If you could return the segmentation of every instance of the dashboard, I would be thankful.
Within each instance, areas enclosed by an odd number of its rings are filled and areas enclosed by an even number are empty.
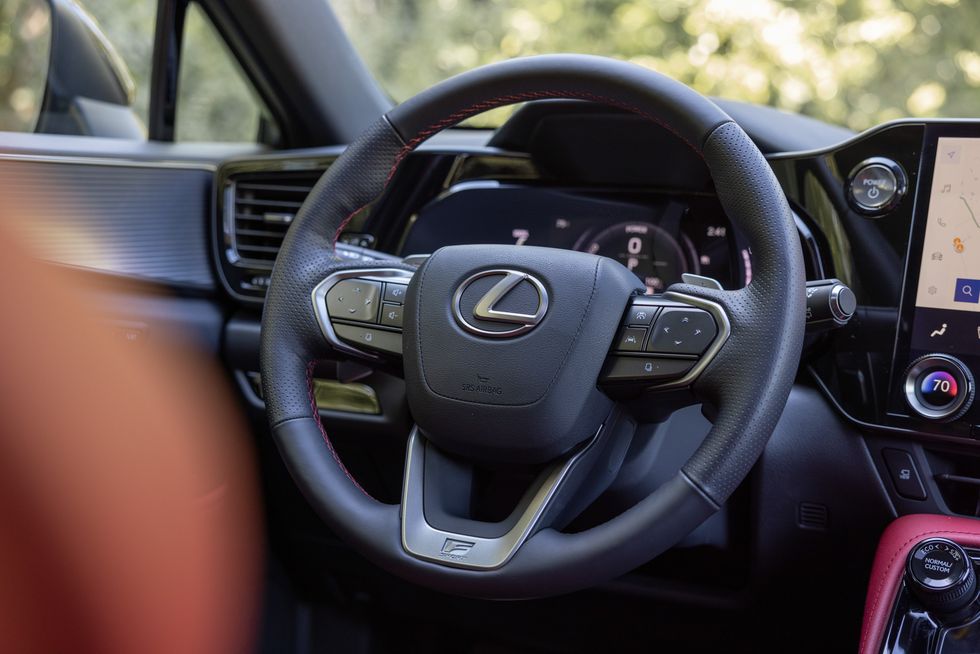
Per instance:
[[[980,492],[980,402],[967,402],[980,374],[980,197],[980,122],[909,120],[884,125],[819,150],[784,152],[771,148],[766,155],[797,217],[810,280],[837,278],[853,289],[860,307],[848,326],[808,336],[796,388],[757,479],[760,523],[784,525],[782,536],[759,541],[813,548],[814,535],[856,533],[873,522],[869,506],[880,500],[875,516],[909,513],[976,514]],[[442,143],[411,154],[382,199],[354,219],[342,237],[341,255],[353,258],[390,258],[427,253],[453,243],[519,243],[590,251],[617,259],[635,272],[650,292],[660,290],[690,271],[718,279],[728,289],[751,282],[751,252],[719,208],[707,172],[662,138],[618,116],[593,115],[587,130],[567,116],[549,128],[525,129],[506,141]],[[65,160],[8,158],[6,171],[54,171],[92,183],[22,187],[58,201],[59,230],[38,223],[37,235],[85,236],[101,245],[99,262],[79,257],[80,245],[55,252],[58,263],[147,281],[119,304],[127,335],[162,336],[159,315],[199,331],[208,350],[229,367],[258,431],[266,426],[257,374],[261,301],[282,239],[312,185],[342,152],[340,146],[274,153],[222,154],[223,161],[164,166],[130,161],[105,165],[105,154]],[[391,373],[368,376],[346,361],[317,372],[318,406],[342,442],[376,444],[409,428],[403,381]],[[728,547],[723,570],[749,569],[738,548]],[[746,528],[747,501],[730,516],[732,526]],[[145,298],[156,287],[178,290],[165,300]],[[146,189],[157,189],[165,198],[146,209]],[[714,568],[688,567],[706,571],[706,583],[718,583]],[[380,496],[397,501],[399,489],[393,486]],[[338,399],[336,404],[319,404],[321,396]],[[672,442],[688,443],[686,431]],[[655,574],[670,574],[666,562]],[[555,140],[537,143],[545,132]]]
[[[813,151],[770,153],[766,156],[796,215],[809,281],[837,279],[853,290],[859,304],[855,317],[844,327],[808,335],[800,366],[800,380],[817,387],[842,419],[862,432],[871,458],[897,511],[972,513],[980,500],[980,456],[963,458],[962,448],[975,449],[980,439],[980,402],[973,401],[980,367],[980,133],[978,122],[905,120],[883,125],[838,144]],[[733,290],[752,280],[752,251],[721,210],[706,168],[667,136],[642,131],[643,125],[593,113],[581,122],[568,113],[559,121],[510,130],[510,136],[484,145],[422,149],[410,156],[382,198],[352,221],[341,239],[344,255],[352,258],[424,256],[446,245],[475,243],[547,246],[590,252],[616,259],[635,273],[649,293],[659,293],[689,272],[713,278]],[[340,152],[319,150],[307,153],[232,160],[219,167],[216,178],[214,238],[217,267],[231,295],[243,306],[259,307],[278,244],[312,184]],[[561,110],[537,111],[539,121]],[[579,139],[577,135],[594,132],[603,138]]]

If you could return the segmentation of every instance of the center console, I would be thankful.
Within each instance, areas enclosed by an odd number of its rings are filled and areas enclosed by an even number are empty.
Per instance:
[[[860,654],[957,654],[980,651],[980,600],[977,589],[977,573],[980,566],[980,521],[976,520],[932,515],[912,515],[895,520],[884,533],[879,545],[868,589],[860,647]]]
[[[980,371],[980,136],[974,126],[936,125],[926,130],[915,215],[893,371],[893,393],[889,416],[895,424],[914,428],[921,423],[942,423],[944,434],[963,437],[980,437],[980,405],[974,406],[975,374]]]

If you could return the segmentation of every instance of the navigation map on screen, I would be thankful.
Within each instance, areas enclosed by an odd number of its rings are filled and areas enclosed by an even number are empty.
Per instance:
[[[980,138],[938,138],[936,166],[929,198],[929,205],[916,302],[917,307],[951,310],[980,312]]]

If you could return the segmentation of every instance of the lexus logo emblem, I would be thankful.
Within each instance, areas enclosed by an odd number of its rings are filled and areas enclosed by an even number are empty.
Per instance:
[[[453,312],[456,319],[463,328],[474,334],[491,337],[511,337],[528,332],[541,322],[548,309],[548,295],[542,283],[533,276],[523,272],[504,269],[494,269],[480,272],[466,279],[455,292],[453,300]],[[501,278],[477,302],[471,311],[472,319],[508,325],[512,328],[499,330],[481,328],[472,324],[461,308],[461,302],[467,289],[476,281],[491,276]],[[526,281],[538,292],[536,306],[528,313],[498,310],[496,306],[521,284]]]

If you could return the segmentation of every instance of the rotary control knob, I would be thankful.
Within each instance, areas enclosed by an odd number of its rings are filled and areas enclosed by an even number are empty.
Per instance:
[[[947,422],[954,420],[962,416],[969,410],[975,396],[975,385],[973,376],[969,368],[960,360],[945,354],[931,354],[919,358],[912,362],[905,374],[903,389],[907,402],[916,414],[926,419]]]
[[[962,547],[950,540],[939,538],[934,538],[919,542],[909,554],[906,570],[906,581],[909,589],[924,605],[931,612],[943,615],[952,615],[968,606],[973,600],[976,589],[976,576],[972,561]]]

